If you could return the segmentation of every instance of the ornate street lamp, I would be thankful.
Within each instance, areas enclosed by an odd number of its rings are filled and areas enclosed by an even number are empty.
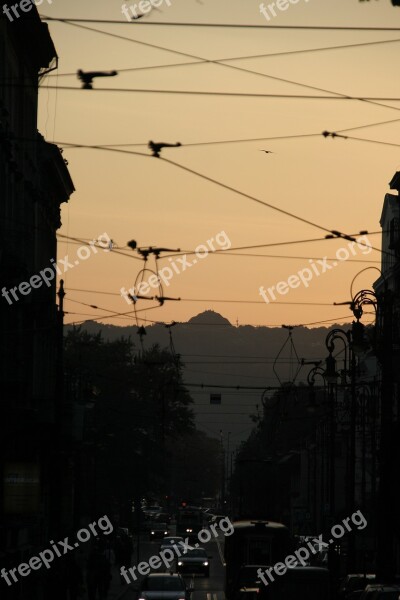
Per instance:
[[[355,420],[356,416],[354,387],[355,365],[355,358],[352,349],[352,335],[350,330],[346,331],[339,328],[336,328],[328,333],[325,342],[329,353],[326,362],[325,378],[328,384],[328,388],[330,411],[330,452],[329,493],[330,517],[334,520],[335,510],[335,450],[336,432],[335,409],[335,394],[337,382],[340,375],[337,370],[336,360],[333,354],[335,347],[335,342],[338,340],[343,341],[345,354],[344,359],[344,368],[342,372],[343,377],[342,380],[345,385],[347,382],[347,377],[350,373],[352,390],[350,437],[349,470],[349,474],[348,501],[349,509],[354,506],[355,468]],[[350,515],[355,511],[351,510]]]
[[[326,382],[325,372],[321,366],[320,368],[321,361],[317,362],[312,362],[310,363],[303,360],[301,365],[310,364],[314,364],[314,366],[307,375],[307,381],[309,388],[309,402],[307,408],[308,412],[314,413],[317,405],[316,399],[316,395],[314,387],[316,377],[318,376],[322,377],[324,389],[325,388]]]

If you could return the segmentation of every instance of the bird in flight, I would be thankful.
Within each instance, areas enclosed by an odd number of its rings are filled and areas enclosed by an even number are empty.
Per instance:
[[[274,152],[266,150],[261,149],[260,151],[262,151],[266,153],[274,153]]]

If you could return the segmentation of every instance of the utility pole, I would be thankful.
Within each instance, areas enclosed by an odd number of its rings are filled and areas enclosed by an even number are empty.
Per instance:
[[[335,472],[336,437],[335,406],[335,398],[336,384],[329,383],[328,386],[329,391],[330,421],[330,432],[329,439],[330,437],[329,462],[329,508],[330,518],[332,522],[334,521],[335,509],[335,487],[336,483]]]
[[[394,579],[395,571],[393,540],[394,507],[395,501],[393,497],[392,464],[391,455],[393,451],[392,415],[393,389],[392,358],[392,317],[393,303],[392,292],[386,286],[383,298],[383,325],[381,350],[382,354],[381,362],[382,366],[381,413],[381,423],[379,473],[377,535],[377,581],[390,581]]]
[[[347,514],[352,515],[355,510],[355,494],[356,472],[356,425],[357,409],[356,386],[356,365],[355,354],[351,344],[350,345],[350,366],[351,388],[350,424],[350,434],[349,471],[349,484],[348,509]],[[353,532],[351,532],[349,537],[348,554],[349,558],[348,563],[348,572],[353,574],[355,566],[355,537]]]

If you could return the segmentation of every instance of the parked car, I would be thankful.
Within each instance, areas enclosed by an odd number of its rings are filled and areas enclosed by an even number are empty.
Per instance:
[[[339,587],[338,596],[340,600],[349,600],[349,596],[355,592],[362,590],[363,591],[368,584],[374,583],[375,579],[375,574],[348,574],[342,581]]]
[[[177,571],[181,573],[202,573],[205,577],[209,577],[209,558],[204,548],[197,548],[189,551],[177,560]]]
[[[391,584],[370,584],[366,586],[363,592],[360,597],[360,600],[399,600],[400,592],[400,585],[396,583]]]
[[[140,587],[138,596],[138,600],[190,600],[190,595],[194,588],[187,587],[185,582],[181,575],[177,573],[151,573],[144,578]]]

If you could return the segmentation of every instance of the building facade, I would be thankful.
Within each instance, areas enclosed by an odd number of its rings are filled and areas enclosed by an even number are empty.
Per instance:
[[[41,22],[34,4],[31,10],[10,22],[3,13],[0,17],[0,74],[3,84],[0,88],[0,410],[1,487],[0,542],[0,566],[13,568],[34,554],[35,549],[46,547],[50,538],[67,525],[68,511],[65,504],[72,495],[69,472],[73,469],[68,451],[68,426],[63,395],[62,358],[62,315],[58,310],[56,300],[56,274],[52,263],[56,260],[56,232],[60,225],[60,204],[68,201],[74,187],[61,152],[55,145],[47,143],[37,130],[38,87],[41,80],[57,63],[57,55],[46,24]],[[46,584],[39,573],[10,586],[1,580],[1,598],[46,598]]]

